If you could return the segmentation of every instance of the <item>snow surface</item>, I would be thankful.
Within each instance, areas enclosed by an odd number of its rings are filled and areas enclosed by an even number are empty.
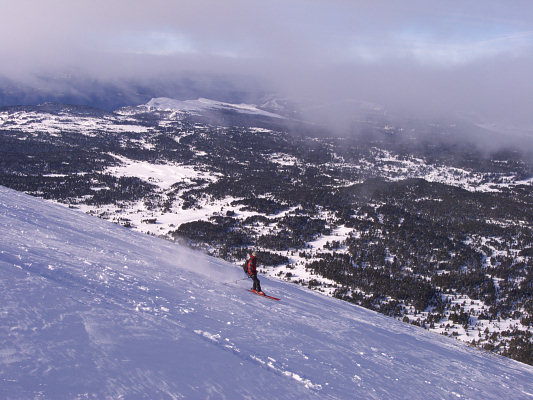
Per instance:
[[[114,154],[109,154],[121,162],[121,165],[107,168],[104,172],[112,175],[116,177],[136,177],[157,186],[162,189],[169,189],[174,183],[186,181],[190,182],[194,179],[201,179],[209,181],[215,181],[218,174],[209,173],[200,171],[199,168],[191,165],[184,165],[168,163],[166,164],[157,164],[144,161],[133,160]]]
[[[239,268],[164,240],[141,234],[67,208],[0,187],[0,223],[3,228],[0,255],[0,398],[84,399],[88,398],[209,399],[533,399],[533,367],[469,347],[454,340],[288,283],[261,278],[264,291],[282,299],[278,302],[256,296],[244,290],[250,285]]]
[[[5,112],[0,115],[0,128],[8,130],[18,130],[30,133],[46,133],[52,136],[60,136],[64,131],[77,132],[89,136],[96,136],[103,132],[110,133],[145,133],[150,131],[150,129],[139,124],[134,120],[118,115],[113,117],[73,116],[65,112],[58,114],[54,114],[43,112],[21,111],[11,113]]]

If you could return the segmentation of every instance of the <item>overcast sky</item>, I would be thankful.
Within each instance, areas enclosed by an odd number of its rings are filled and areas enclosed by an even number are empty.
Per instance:
[[[39,75],[85,74],[103,81],[124,78],[143,78],[206,73],[257,82],[267,89],[300,99],[324,99],[330,101],[349,99],[373,102],[407,114],[432,114],[461,113],[478,116],[481,121],[532,127],[533,121],[533,0],[366,1],[348,0],[196,0],[192,1],[80,0],[0,0],[0,75],[30,83]]]

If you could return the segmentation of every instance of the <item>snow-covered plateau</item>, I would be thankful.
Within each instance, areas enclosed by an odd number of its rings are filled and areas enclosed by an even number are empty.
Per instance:
[[[296,285],[262,278],[263,289],[268,293],[281,298],[279,303],[245,291],[250,285],[239,268],[164,240],[135,232],[105,221],[0,186],[0,220],[3,228],[0,252],[0,281],[2,296],[0,307],[0,397],[6,399],[101,399],[105,398],[196,399],[523,399],[533,398],[533,367],[469,347],[459,342],[336,299],[321,295]]]

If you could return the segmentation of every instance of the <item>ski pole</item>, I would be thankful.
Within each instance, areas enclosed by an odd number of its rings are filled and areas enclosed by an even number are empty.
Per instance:
[[[246,278],[239,279],[237,280],[224,283],[225,285],[232,284],[230,283],[236,284],[237,282],[250,278],[248,277],[244,277]]]

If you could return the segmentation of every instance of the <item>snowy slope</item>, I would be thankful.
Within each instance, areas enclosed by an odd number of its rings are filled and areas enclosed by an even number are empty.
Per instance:
[[[533,367],[467,347],[458,342],[335,299],[319,295],[291,284],[263,279],[263,287],[268,293],[283,298],[279,303],[246,292],[249,281],[236,281],[243,276],[239,268],[160,239],[137,233],[104,221],[0,187],[0,224],[3,228],[0,255],[0,398],[13,399],[35,398],[56,399],[91,398],[248,399],[533,399]]]
[[[239,113],[258,115],[274,118],[285,118],[279,115],[259,109],[257,106],[249,104],[236,104],[201,98],[194,100],[188,100],[182,101],[164,97],[154,98],[144,105],[149,109],[154,110],[177,111],[197,113],[208,110],[222,110],[231,111]]]

